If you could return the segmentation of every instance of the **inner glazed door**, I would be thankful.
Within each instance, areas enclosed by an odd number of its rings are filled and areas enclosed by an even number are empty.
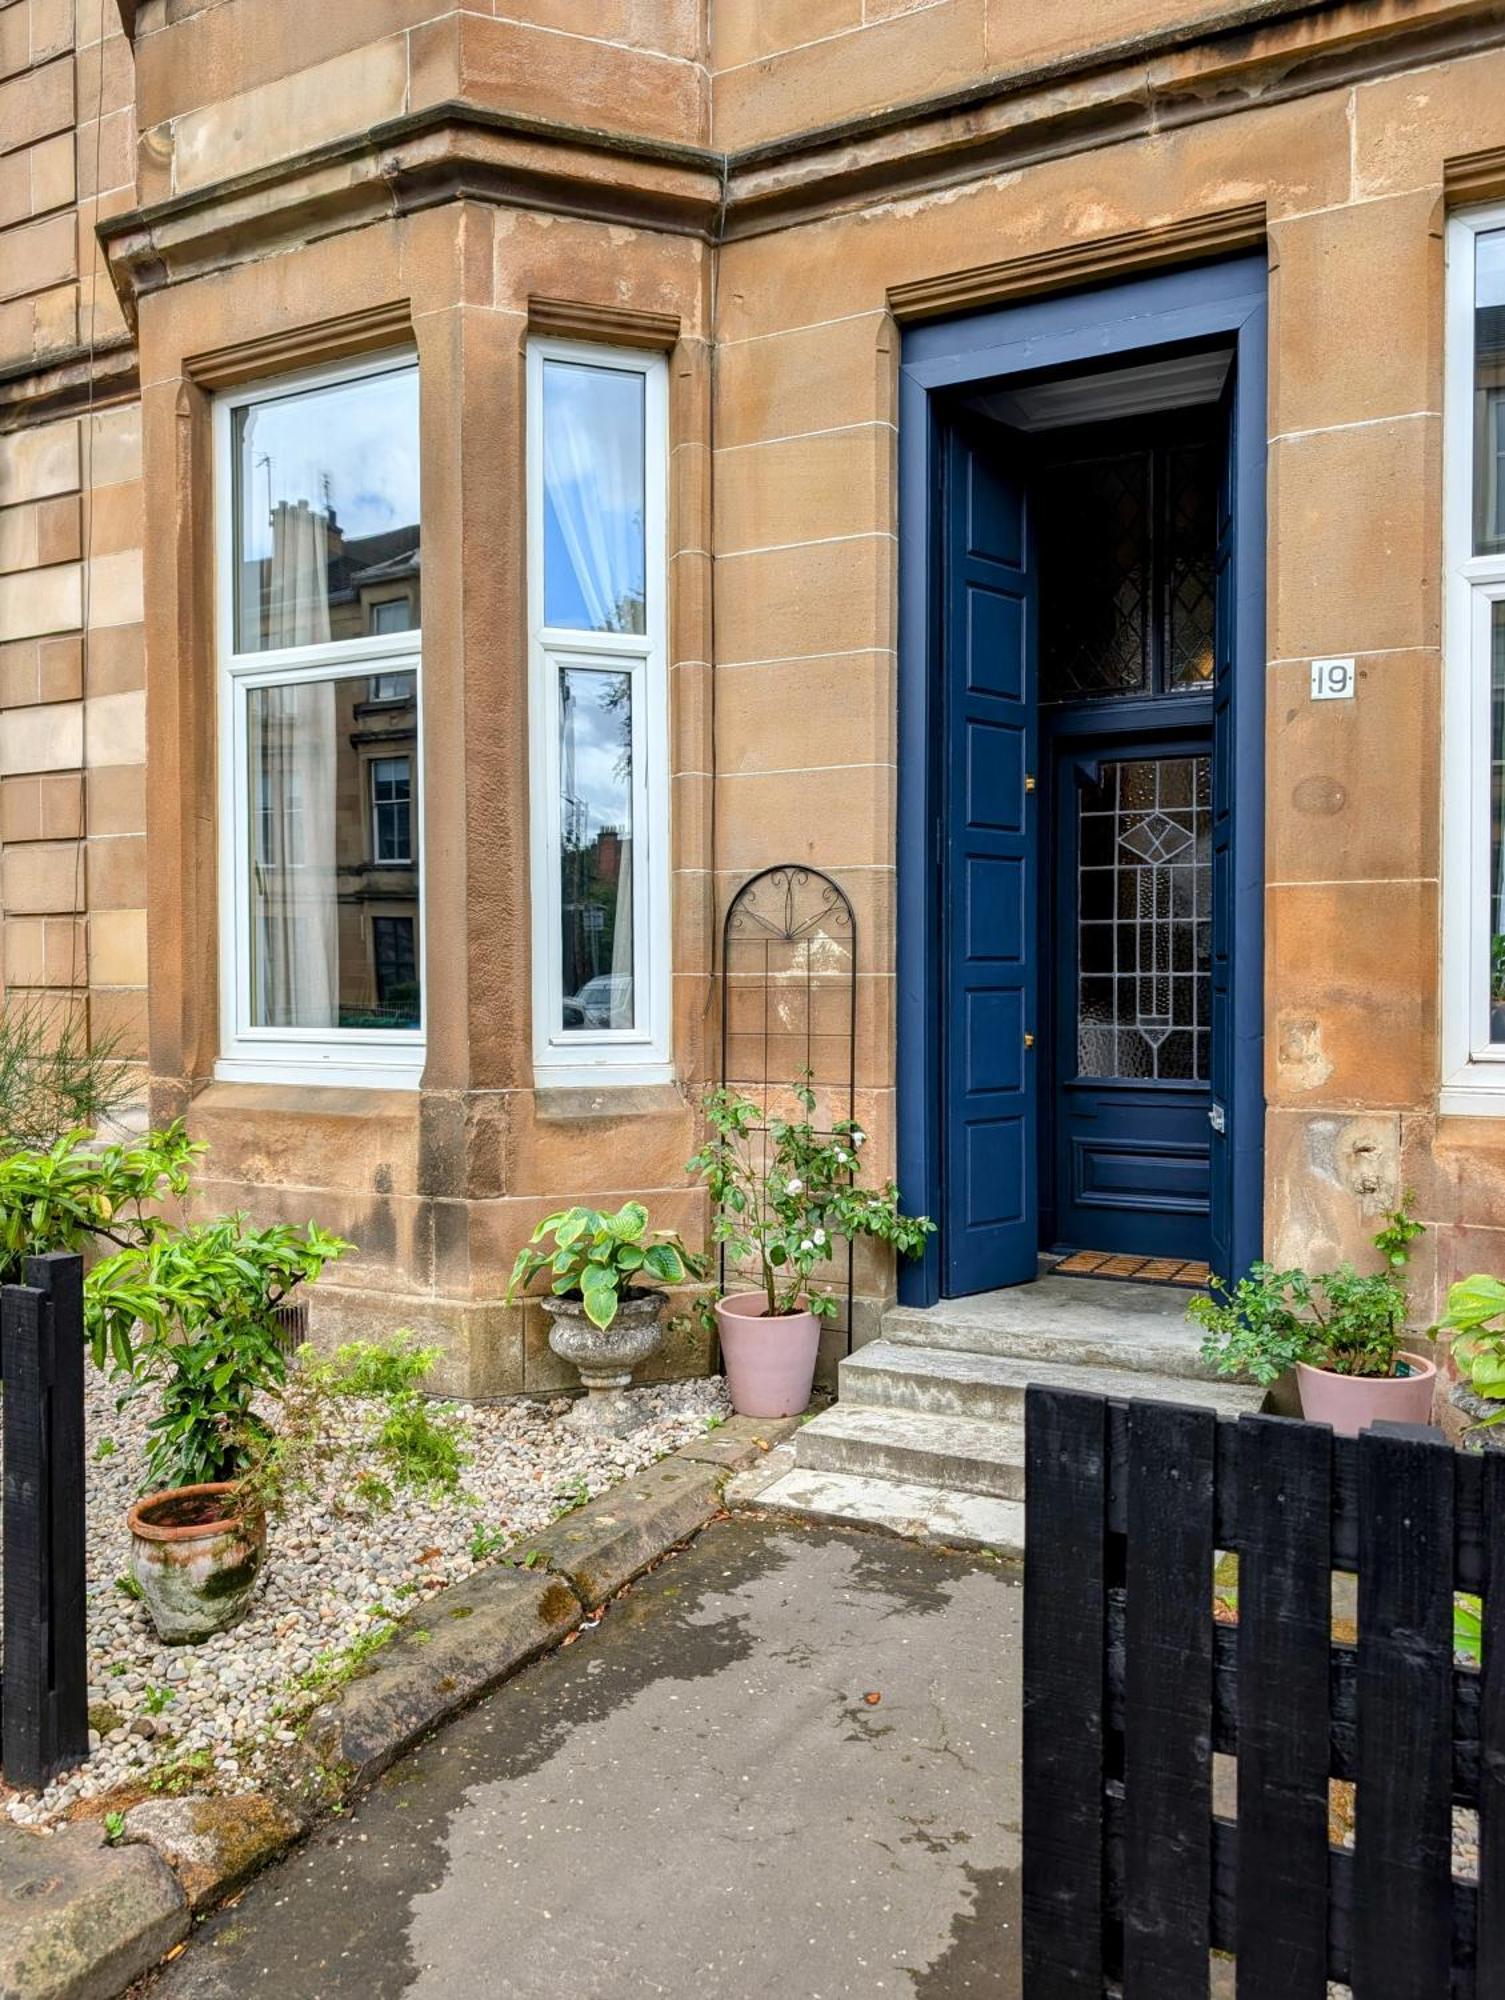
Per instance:
[[[1196,1261],[1209,1257],[1212,1193],[1214,730],[1220,427],[1213,409],[1063,434],[1041,458],[1036,475],[1040,584],[1039,693],[1046,804],[1040,847],[1041,909],[1049,913],[1050,948],[1041,955],[1046,994],[1040,1165],[1043,1244]]]

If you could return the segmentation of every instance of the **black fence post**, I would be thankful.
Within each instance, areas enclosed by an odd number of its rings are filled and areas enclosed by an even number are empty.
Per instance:
[[[88,1755],[86,1664],[83,1265],[79,1255],[54,1253],[25,1260],[25,1284],[0,1289],[0,1370],[4,1379],[3,1681],[0,1685],[0,1750],[6,1781],[22,1789],[39,1789]]]

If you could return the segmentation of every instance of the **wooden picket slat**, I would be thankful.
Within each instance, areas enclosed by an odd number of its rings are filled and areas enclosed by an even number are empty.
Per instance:
[[[35,1790],[87,1755],[82,1259],[60,1253],[26,1261],[27,1285],[0,1288],[0,1370],[3,1374],[4,1486],[3,1618],[4,1666],[0,1689],[0,1754],[8,1783]]]
[[[1107,1404],[1033,1387],[1026,1394],[1026,1509],[1031,1523],[1027,1546],[1023,1652],[1025,1725],[1022,1794],[1023,1843],[1022,1888],[1025,1983],[1032,2000],[1096,2000],[1103,1990],[1104,1645]]]
[[[1124,1732],[1125,1847],[1124,1870],[1123,1992],[1126,2000],[1205,2000],[1209,1987],[1211,1867],[1213,1521],[1216,1418],[1206,1409],[1131,1402],[1128,1431]]]
[[[1454,1535],[1453,1454],[1439,1436],[1394,1428],[1369,1431],[1358,1440],[1360,1502],[1358,1719],[1352,1981],[1359,1995],[1383,1994],[1386,2000],[1439,2000],[1449,1992],[1452,1955],[1451,1807]]]
[[[1326,2000],[1327,1968],[1329,1712],[1331,1436],[1324,1428],[1247,1415],[1239,1421],[1241,1486],[1237,1648],[1238,1863],[1236,1925],[1239,2000]]]
[[[1481,1670],[1478,1730],[1479,1891],[1476,1954],[1476,1994],[1483,1997],[1505,1993],[1505,1618],[1497,1614],[1490,1624],[1496,1643],[1485,1642]],[[1489,1553],[1485,1592],[1485,1606],[1505,1607],[1505,1454],[1489,1453],[1486,1461],[1485,1518],[1488,1524]]]

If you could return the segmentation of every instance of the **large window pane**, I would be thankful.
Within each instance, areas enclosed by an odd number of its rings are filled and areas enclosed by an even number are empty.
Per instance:
[[[1474,548],[1476,555],[1505,551],[1505,230],[1480,234],[1476,244],[1475,289],[1475,427]]]
[[[420,623],[419,559],[418,375],[415,366],[258,402],[233,412],[235,650],[246,653],[415,629]]]
[[[1491,818],[1489,898],[1490,972],[1490,1041],[1505,1044],[1505,601],[1492,605],[1491,640],[1491,678],[1492,692],[1490,744]]]
[[[642,635],[646,630],[645,470],[644,465],[644,379],[641,373],[550,360],[543,368],[544,620],[551,627],[593,632]]]
[[[248,791],[252,821],[249,846],[250,1022],[255,1027],[413,1029],[420,1025],[418,822],[414,784],[416,765],[416,700],[405,715],[387,708],[368,718],[365,676],[346,676],[247,691]]]
[[[635,1026],[632,866],[632,711],[630,675],[620,671],[564,666],[559,667],[562,945],[562,1029],[626,1029]]]

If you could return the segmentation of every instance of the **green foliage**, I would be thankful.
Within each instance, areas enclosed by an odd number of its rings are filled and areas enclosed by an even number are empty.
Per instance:
[[[382,1614],[377,1620],[343,1649],[331,1649],[316,1655],[311,1666],[297,1678],[295,1685],[307,1693],[326,1694],[341,1686],[358,1674],[375,1654],[385,1647],[396,1636],[397,1626]]]
[[[867,1135],[855,1121],[839,1120],[823,1131],[812,1123],[817,1100],[806,1079],[791,1087],[804,1116],[793,1120],[766,1116],[761,1106],[728,1088],[712,1090],[703,1101],[711,1136],[686,1167],[707,1186],[714,1209],[713,1240],[725,1247],[733,1262],[755,1270],[771,1316],[809,1310],[828,1318],[838,1311],[834,1297],[811,1290],[813,1273],[832,1258],[837,1241],[866,1237],[890,1244],[903,1256],[917,1255],[934,1225],[928,1218],[903,1216],[892,1181],[872,1190],[858,1183],[859,1154]]]
[[[189,1141],[181,1121],[130,1144],[96,1145],[87,1131],[73,1128],[46,1148],[19,1148],[0,1157],[0,1282],[18,1282],[24,1257],[56,1251],[81,1252],[102,1241],[121,1249],[143,1249],[169,1232],[171,1225],[157,1212],[164,1203],[187,1192],[192,1162],[205,1149]]]
[[[1482,1663],[1483,1633],[1482,1601],[1479,1596],[1467,1593],[1454,1593],[1454,1652],[1477,1667]]]
[[[144,1595],[142,1588],[133,1575],[127,1572],[119,1574],[114,1580],[114,1587],[124,1596],[133,1601],[141,1601]]]
[[[1476,1274],[1454,1284],[1448,1294],[1448,1310],[1434,1331],[1454,1334],[1452,1353],[1470,1389],[1481,1398],[1505,1402],[1505,1283],[1487,1274]],[[1486,1425],[1505,1420],[1505,1408],[1485,1420]]]
[[[649,1213],[642,1203],[629,1200],[613,1215],[580,1206],[545,1217],[515,1261],[506,1297],[509,1304],[541,1274],[548,1274],[553,1295],[579,1297],[591,1322],[603,1331],[613,1323],[624,1294],[652,1284],[678,1284],[699,1270],[698,1262],[673,1232],[649,1231]]]
[[[348,1396],[386,1396],[419,1388],[443,1355],[439,1346],[418,1346],[406,1331],[400,1331],[389,1343],[355,1342],[340,1344],[329,1358],[319,1357],[306,1348],[299,1359],[331,1393]]]
[[[454,1406],[423,1395],[420,1386],[440,1357],[440,1348],[418,1346],[405,1330],[386,1343],[347,1343],[325,1358],[304,1346],[281,1391],[277,1430],[249,1478],[273,1505],[289,1490],[307,1490],[314,1472],[369,1510],[392,1506],[398,1486],[436,1497],[455,1494],[470,1455],[464,1448],[464,1426]],[[373,1421],[352,1438],[337,1406],[350,1402],[374,1404]],[[381,1471],[365,1462],[373,1453],[381,1463]]]
[[[240,1478],[265,1456],[272,1442],[271,1425],[253,1403],[259,1394],[277,1395],[287,1375],[287,1361],[274,1312],[298,1283],[312,1281],[350,1245],[310,1223],[304,1231],[283,1223],[258,1230],[240,1215],[159,1234],[105,1259],[89,1273],[85,1287],[85,1321],[97,1366],[110,1361],[118,1372],[161,1384],[161,1410],[149,1425],[148,1484],[163,1488]]]
[[[121,1038],[113,1033],[91,1035],[87,1023],[74,1013],[34,1000],[0,1015],[0,1147],[48,1150],[69,1133],[106,1124],[137,1095],[131,1064],[120,1056]]]
[[[469,1551],[472,1561],[477,1564],[486,1562],[501,1552],[507,1545],[508,1538],[503,1531],[490,1528],[478,1522],[472,1534],[469,1546]]]
[[[125,1831],[125,1813],[117,1808],[106,1812],[103,1819],[103,1825],[106,1843],[111,1846],[117,1845],[122,1841]]]
[[[1505,1002],[1505,933],[1495,933],[1491,939],[1490,968],[1490,996],[1493,1003]]]
[[[389,1394],[386,1411],[376,1430],[374,1445],[377,1455],[398,1483],[433,1498],[458,1493],[462,1472],[471,1457],[462,1447],[463,1427],[452,1406],[436,1404],[412,1388]]]
[[[1203,1358],[1224,1374],[1246,1377],[1266,1387],[1299,1362],[1348,1376],[1385,1377],[1391,1375],[1406,1326],[1408,1300],[1405,1283],[1412,1242],[1425,1228],[1411,1216],[1409,1193],[1373,1239],[1384,1263],[1381,1272],[1361,1276],[1349,1262],[1315,1278],[1299,1268],[1282,1271],[1263,1261],[1252,1266],[1249,1275],[1231,1289],[1214,1278],[1213,1296],[1193,1298],[1187,1314],[1204,1329]]]
[[[143,1704],[147,1714],[153,1717],[160,1715],[176,1698],[176,1691],[168,1686],[153,1684],[146,1688],[143,1698]]]

